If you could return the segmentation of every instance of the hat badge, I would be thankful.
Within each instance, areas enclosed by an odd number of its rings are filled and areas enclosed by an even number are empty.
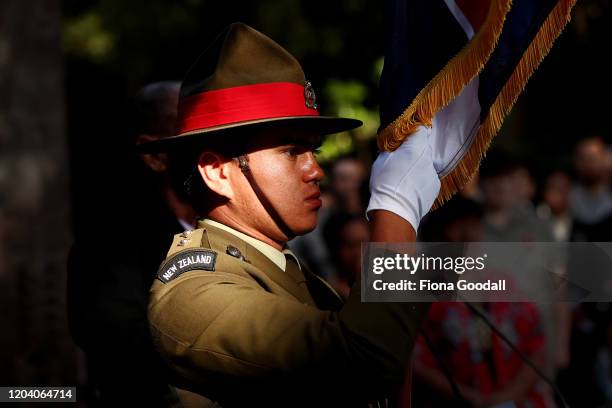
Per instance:
[[[305,104],[307,108],[309,108],[317,110],[316,97],[314,90],[310,81],[305,81],[305,90],[304,88]]]

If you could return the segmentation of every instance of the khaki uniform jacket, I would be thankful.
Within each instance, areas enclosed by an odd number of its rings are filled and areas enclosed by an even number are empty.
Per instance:
[[[177,235],[152,287],[148,315],[153,338],[163,358],[167,361],[175,375],[175,385],[201,395],[223,407],[242,406],[368,406],[369,402],[386,399],[401,386],[420,325],[427,312],[428,304],[390,303],[361,303],[360,281],[356,283],[346,303],[342,305],[337,294],[323,281],[303,268],[303,272],[284,271],[255,248],[231,233],[201,222],[197,229],[188,234]]]

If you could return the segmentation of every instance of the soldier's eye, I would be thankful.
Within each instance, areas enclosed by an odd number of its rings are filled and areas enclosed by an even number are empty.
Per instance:
[[[309,146],[297,145],[292,145],[286,147],[282,150],[284,155],[285,154],[292,158],[297,158],[297,156],[304,154],[308,152],[311,152],[316,155],[321,151],[318,149],[313,148]]]
[[[300,150],[301,150],[299,146],[286,146],[282,151],[282,153],[290,157],[290,158],[294,158],[298,156],[301,152]]]

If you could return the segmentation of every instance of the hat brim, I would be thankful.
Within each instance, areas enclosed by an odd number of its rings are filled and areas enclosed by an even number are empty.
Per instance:
[[[193,131],[188,133],[164,138],[138,145],[137,150],[141,153],[157,153],[196,147],[204,147],[208,144],[219,143],[220,137],[227,136],[239,137],[248,132],[264,130],[270,128],[292,129],[325,135],[337,133],[354,129],[363,125],[362,121],[356,119],[321,116],[299,116],[295,117],[288,117],[264,119],[252,121],[241,122]],[[227,139],[228,143],[235,143],[233,139]]]

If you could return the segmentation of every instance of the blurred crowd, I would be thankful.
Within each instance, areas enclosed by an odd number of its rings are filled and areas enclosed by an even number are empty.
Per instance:
[[[482,319],[483,314],[507,336],[521,353],[541,369],[543,375],[556,384],[570,406],[585,407],[612,406],[612,311],[609,303],[502,303],[481,304],[478,312],[461,303],[434,303],[413,357],[412,381],[406,381],[405,392],[412,388],[413,407],[436,407],[457,404],[457,392],[467,407],[546,407],[563,406],[552,387],[523,361]],[[126,240],[124,249],[114,242],[112,263],[91,265],[91,254],[79,246],[79,235],[70,259],[69,296],[73,336],[88,357],[90,399],[106,402],[134,392],[141,380],[143,392],[156,382],[162,394],[155,399],[173,400],[172,392],[164,389],[165,378],[157,374],[162,365],[150,344],[146,343],[146,309],[148,290],[157,263],[161,261],[174,233],[193,226],[195,214],[184,201],[167,172],[173,158],[162,155],[140,155],[140,169],[132,179],[134,186],[146,186],[149,192],[134,191],[134,203],[121,203],[126,216],[119,218],[124,230],[150,230],[141,241]],[[573,169],[552,169],[542,177],[535,177],[525,163],[503,152],[489,152],[479,172],[463,190],[441,208],[428,215],[418,233],[420,240],[435,242],[537,242],[612,241],[612,151],[600,136],[581,139],[575,146]],[[361,243],[369,241],[369,232],[365,214],[369,193],[369,162],[375,153],[366,160],[356,155],[342,156],[327,164],[318,227],[308,235],[295,238],[290,244],[312,270],[326,279],[345,298],[361,269]],[[174,122],[173,102],[178,91],[177,83],[163,83],[144,89],[134,101],[139,120],[134,129],[136,143],[167,136],[171,133],[166,124]],[[94,241],[96,251],[104,250],[110,241],[103,233]],[[114,234],[117,226],[116,218],[106,229]],[[107,352],[115,345],[123,351],[119,354]],[[160,231],[159,223],[150,224],[150,219],[165,220]],[[558,262],[554,267],[562,269],[568,267]],[[145,366],[149,375],[141,375]],[[129,283],[127,270],[133,277]],[[90,273],[93,266],[99,273]]]
[[[509,154],[498,151],[490,152],[483,162],[480,171],[460,193],[441,208],[429,214],[419,230],[419,240],[434,242],[606,242],[612,240],[612,150],[599,135],[577,141],[572,169],[553,169],[536,179],[528,165]],[[562,406],[562,402],[550,386],[483,322],[481,317],[462,303],[434,303],[414,356],[413,401],[419,407],[445,406],[457,397],[448,378],[453,379],[466,406],[533,407]],[[522,353],[541,369],[543,374],[556,385],[570,406],[591,407],[612,406],[612,311],[608,303],[562,303],[551,300],[537,304],[500,302],[481,305],[485,315],[505,333]],[[329,165],[324,204],[317,231],[291,241],[296,250],[345,297],[360,268],[360,243],[368,240],[368,231],[364,215],[367,198],[368,166],[355,157],[347,156],[334,161]],[[557,259],[553,267],[560,273],[581,273],[581,270],[568,271],[567,259]]]

